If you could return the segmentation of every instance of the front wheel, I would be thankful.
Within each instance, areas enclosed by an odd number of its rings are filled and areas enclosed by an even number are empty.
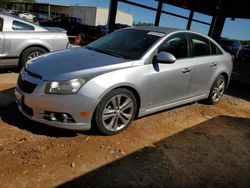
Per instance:
[[[102,134],[109,135],[113,135],[118,133],[122,131],[127,128],[134,118],[136,113],[137,105],[136,99],[133,94],[133,93],[128,90],[123,88],[121,88],[113,90],[103,97],[103,98],[98,105],[95,114],[95,124],[98,129]]]
[[[208,103],[210,104],[214,104],[218,103],[221,99],[224,93],[226,86],[226,81],[224,76],[221,75],[217,77],[214,82],[211,88],[209,96],[207,100]]]

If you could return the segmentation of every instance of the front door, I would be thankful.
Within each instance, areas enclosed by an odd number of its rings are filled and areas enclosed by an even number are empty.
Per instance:
[[[177,60],[171,64],[159,63],[155,63],[149,64],[149,68],[148,89],[148,104],[149,108],[159,108],[162,106],[179,101],[186,99],[188,96],[189,87],[192,71],[192,61],[188,57],[188,44],[186,34],[182,33],[178,33],[180,34],[175,34],[171,36],[162,43],[158,49],[158,52],[163,51],[169,52],[175,56]]]

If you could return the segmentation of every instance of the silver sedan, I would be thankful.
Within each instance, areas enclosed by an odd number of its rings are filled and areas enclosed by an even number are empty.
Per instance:
[[[229,83],[232,69],[232,63],[231,56],[227,53],[211,38],[194,32],[160,27],[136,27],[119,30],[94,42],[83,48],[65,50],[43,55],[28,62],[21,72],[17,82],[16,95],[19,109],[24,115],[33,120],[53,126],[61,128],[77,130],[87,130],[94,126],[102,133],[109,135],[118,133],[126,129],[134,118],[143,116],[176,106],[204,99],[211,104],[215,104],[221,99],[225,89]]]
[[[24,20],[12,15],[5,13],[0,13],[0,67],[13,66],[17,66],[21,67],[29,60],[42,54],[58,50],[66,49],[69,42],[68,37],[64,29],[49,27],[45,28]]]

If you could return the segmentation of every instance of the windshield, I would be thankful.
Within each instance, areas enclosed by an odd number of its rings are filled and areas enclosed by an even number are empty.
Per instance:
[[[160,37],[164,36],[164,34],[163,33],[153,32],[142,30],[128,29],[123,30],[117,31],[105,36],[90,44],[85,48],[114,56],[126,59],[133,60],[140,59],[143,55]]]

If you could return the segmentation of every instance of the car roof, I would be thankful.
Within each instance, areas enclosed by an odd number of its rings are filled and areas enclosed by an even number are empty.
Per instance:
[[[172,28],[166,27],[150,26],[137,26],[135,27],[131,27],[127,29],[130,29],[143,30],[147,31],[158,32],[167,34],[172,32],[181,31],[186,31],[182,29]]]
[[[213,39],[208,36],[205,35],[200,33],[188,30],[176,28],[165,27],[151,26],[134,26],[136,27],[131,27],[125,28],[123,29],[127,29],[142,30],[152,32],[158,32],[166,34],[166,35],[171,33],[178,32],[182,32],[182,31],[186,33],[195,34],[203,37],[206,38],[211,41],[218,46],[219,46],[220,50],[222,50],[224,52],[223,48]]]

